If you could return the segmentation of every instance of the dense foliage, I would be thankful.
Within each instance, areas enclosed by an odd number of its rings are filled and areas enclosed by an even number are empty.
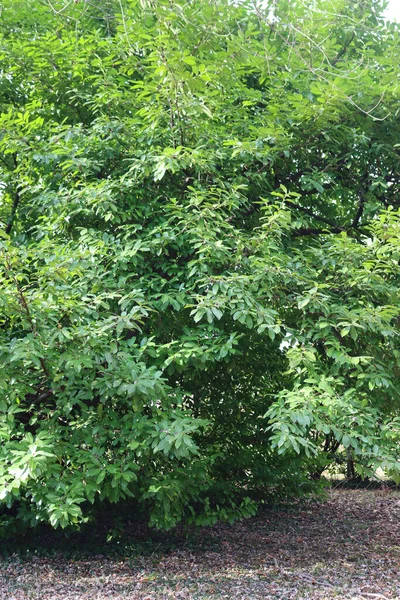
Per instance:
[[[304,494],[327,465],[348,459],[363,476],[380,466],[395,478],[399,474],[400,400],[399,304],[400,260],[399,121],[398,117],[400,48],[398,26],[384,21],[379,0],[334,0],[262,2],[135,0],[65,1],[4,0],[1,17],[0,220],[1,278],[0,301],[0,515],[4,532],[43,521],[62,527],[88,519],[98,504],[131,498],[156,527],[170,528],[180,521],[206,523],[253,514],[259,502],[272,495]]]

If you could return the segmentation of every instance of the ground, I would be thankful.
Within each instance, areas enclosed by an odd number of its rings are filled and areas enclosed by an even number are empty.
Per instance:
[[[0,600],[159,600],[168,599],[217,600],[300,599],[323,600],[338,598],[343,600],[400,599],[400,492],[381,490],[332,490],[324,502],[310,502],[266,509],[257,517],[235,525],[220,525],[196,534],[196,541],[186,539],[170,546],[152,541],[151,551],[110,556],[105,554],[84,558],[80,555],[67,558],[65,554],[52,554],[47,557],[37,555],[30,558],[22,553],[13,554],[0,561]]]

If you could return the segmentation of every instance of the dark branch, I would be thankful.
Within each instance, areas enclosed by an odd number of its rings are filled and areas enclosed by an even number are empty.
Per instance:
[[[293,236],[296,237],[312,235],[336,234],[348,231],[348,229],[341,227],[333,227],[329,229],[327,228],[322,229],[314,228],[300,228],[293,231]]]
[[[17,211],[20,201],[20,196],[17,190],[14,194],[13,202],[10,217],[8,221],[5,229],[5,233],[10,234],[12,229]]]
[[[11,168],[10,166],[2,156],[0,156],[0,161],[5,165],[8,170],[12,169]]]
[[[10,217],[6,226],[5,231],[8,234],[10,234],[13,226],[16,214],[20,201],[20,195],[17,189],[14,194],[13,202]],[[14,171],[17,169],[18,165],[17,155],[15,152],[13,155]]]
[[[53,396],[53,390],[49,390],[45,392],[44,392],[41,394],[36,398],[36,402],[41,402]]]
[[[365,202],[365,198],[363,194],[361,194],[358,209],[356,213],[351,226],[352,228],[356,228],[358,227],[364,211]]]
[[[307,208],[290,201],[290,205],[294,208],[301,211],[315,219],[328,225],[333,228],[337,228],[338,227],[336,223],[332,221],[331,220],[319,215],[317,215],[311,210]]]
[[[23,291],[21,287],[17,278],[13,272],[12,267],[10,260],[7,255],[5,261],[6,273],[14,282],[20,302],[21,306],[25,313],[30,326],[32,332],[35,337],[37,336],[37,330],[35,321],[32,316],[29,305],[26,299]],[[50,373],[48,369],[45,361],[43,357],[39,357],[39,361],[43,371],[47,379],[50,379]]]
[[[331,61],[331,65],[334,66],[338,63],[347,51],[349,47],[355,36],[355,32],[353,32],[351,36],[338,53],[335,58]]]
[[[360,234],[369,236],[371,234],[368,230],[368,226],[370,222],[366,223],[365,222],[361,228],[359,225],[356,227],[351,226],[347,227],[343,227],[321,228],[322,229],[314,228],[300,228],[293,231],[292,236],[296,237],[312,235],[324,235],[339,234],[345,232],[351,237],[359,239]]]

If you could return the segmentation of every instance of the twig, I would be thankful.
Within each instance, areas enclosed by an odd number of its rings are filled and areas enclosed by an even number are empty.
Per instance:
[[[71,0],[62,8],[58,10],[54,7],[50,0],[47,0],[48,3],[51,8],[56,15],[60,14],[63,12],[72,4],[73,0]]]
[[[377,593],[360,592],[360,595],[375,598],[379,598],[385,600],[390,600],[385,596],[381,594]]]
[[[389,112],[382,118],[377,117],[372,114],[375,110],[383,101],[384,93],[382,93],[378,101],[372,108],[365,110],[358,104],[354,101],[352,97],[345,93],[332,81],[318,73],[318,69],[308,62],[296,48],[294,43],[289,42],[289,37],[287,38],[279,32],[274,23],[268,23],[261,13],[257,12],[262,21],[266,22],[267,26],[274,30],[276,34],[289,48],[289,59],[292,52],[299,58],[311,73],[329,85],[330,85],[355,107],[364,114],[371,117],[377,121],[384,121],[390,114]],[[291,25],[290,31],[299,31]],[[304,35],[304,32],[299,32]]]
[[[277,570],[279,570],[281,574],[288,576],[297,577],[301,579],[304,579],[308,581],[313,584],[316,584],[334,589],[336,587],[328,582],[315,579],[313,576],[305,573],[294,573],[287,570],[279,566],[277,559],[273,557],[274,564]]]
[[[159,545],[158,543],[154,550],[150,556],[150,558],[153,558],[158,549],[160,548],[161,544],[160,542]]]
[[[313,576],[306,574],[293,574],[293,575],[307,580],[311,583],[320,585],[334,589],[336,587],[335,586],[325,581],[318,580],[313,577]],[[288,573],[289,572],[284,573],[287,575]]]
[[[5,254],[5,272],[13,281],[17,291],[17,295],[19,298],[20,304],[23,310],[24,311],[34,337],[37,337],[37,330],[35,322],[33,318],[30,310],[29,305],[26,299],[23,291],[20,285],[16,276],[13,271],[11,262],[9,257]],[[45,361],[43,357],[39,357],[39,361],[42,369],[47,379],[51,379],[50,374]]]

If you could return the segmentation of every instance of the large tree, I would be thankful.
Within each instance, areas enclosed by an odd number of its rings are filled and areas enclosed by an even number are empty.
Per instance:
[[[397,24],[383,22],[381,1],[334,0],[261,2],[136,0],[64,1],[4,0],[0,23],[2,72],[0,82],[0,220],[1,278],[0,301],[0,497],[3,524],[35,525],[40,520],[63,526],[83,521],[97,503],[132,498],[157,527],[171,527],[183,518],[202,524],[252,514],[259,501],[271,494],[305,493],[313,477],[342,452],[363,475],[380,466],[396,477],[399,472],[399,261],[400,257],[399,124],[398,116],[400,48]]]

